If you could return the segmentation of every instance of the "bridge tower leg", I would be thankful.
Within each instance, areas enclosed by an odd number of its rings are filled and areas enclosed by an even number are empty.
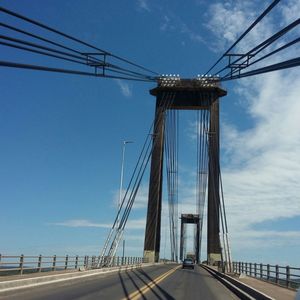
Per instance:
[[[147,219],[145,235],[144,250],[144,258],[148,259],[148,262],[158,262],[159,258],[161,228],[161,217],[162,195],[162,187],[163,165],[164,143],[164,128],[165,112],[163,107],[159,98],[157,98],[156,105],[156,109],[154,125],[153,144],[153,150],[151,160],[151,165],[149,189],[148,202]]]
[[[209,264],[217,264],[221,259],[221,253],[219,221],[220,198],[219,191],[219,100],[217,100],[211,104],[210,111],[210,119],[209,142],[209,157],[208,180],[208,209],[207,228],[208,232],[207,237],[207,259]]]
[[[180,240],[180,258],[181,262],[185,257],[184,258],[185,254],[185,251],[184,251],[186,235],[185,228],[186,230],[185,225],[185,224],[181,219],[181,223]]]
[[[195,248],[195,259],[196,263],[200,263],[200,256],[199,258],[200,250],[200,222],[198,218],[198,222],[196,224],[196,235],[195,239],[196,243]]]

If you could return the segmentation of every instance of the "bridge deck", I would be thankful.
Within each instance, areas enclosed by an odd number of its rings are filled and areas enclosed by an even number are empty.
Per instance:
[[[85,278],[64,282],[57,283],[0,293],[0,298],[14,300],[14,299],[31,300],[43,299],[44,300],[59,299],[70,300],[78,299],[82,300],[103,299],[129,299],[133,300],[142,299],[166,299],[170,300],[181,299],[187,300],[194,299],[236,300],[238,298],[227,289],[212,276],[208,272],[197,266],[195,270],[185,269],[181,269],[181,265],[169,264],[164,265],[158,265],[127,271],[104,274],[90,278]]]

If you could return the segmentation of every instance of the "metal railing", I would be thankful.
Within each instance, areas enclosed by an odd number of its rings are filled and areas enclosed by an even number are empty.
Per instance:
[[[275,284],[289,288],[296,289],[300,287],[300,268],[267,264],[258,263],[238,262],[233,262],[233,271],[240,274],[244,273],[248,276],[267,281],[271,282]]]
[[[93,269],[97,268],[98,262],[101,256],[59,256],[55,255],[51,256],[28,256],[23,254],[19,256],[7,255],[0,255],[0,276],[15,275],[21,275],[30,273],[41,272],[61,271],[66,270]],[[147,262],[146,258],[138,257],[114,257],[111,267],[142,264]]]

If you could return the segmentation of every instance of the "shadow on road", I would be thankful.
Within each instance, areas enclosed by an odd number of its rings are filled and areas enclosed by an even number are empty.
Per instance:
[[[123,290],[125,295],[128,300],[129,293],[128,295],[128,291],[124,282],[124,280],[121,272],[120,270],[118,274]]]
[[[147,282],[140,276],[142,275],[151,281],[149,282],[153,281],[153,278],[146,273],[143,269],[135,269],[137,270],[133,270],[133,273],[142,281],[146,284],[148,285]],[[175,300],[175,298],[173,297],[163,289],[157,284],[154,286],[163,294],[164,298],[161,298],[153,289],[152,287],[151,291],[159,298],[156,299],[160,299]],[[141,275],[139,275],[140,273]]]
[[[127,271],[123,272],[119,272],[118,275],[126,298],[130,300],[129,295],[128,284],[126,287],[126,281],[130,281],[134,286],[136,290],[140,293],[140,297],[145,300],[147,300],[147,299],[146,295],[142,293],[141,289],[143,286],[147,286],[151,292],[155,295],[156,299],[163,300],[174,300],[176,299],[169,294],[157,284],[153,287],[150,286],[150,284],[153,280],[153,278],[146,273],[143,269],[137,269],[135,270]],[[154,289],[158,289],[161,294],[161,295],[156,291]],[[142,282],[143,284],[139,286],[140,285],[137,284]],[[133,277],[135,276],[136,278]]]

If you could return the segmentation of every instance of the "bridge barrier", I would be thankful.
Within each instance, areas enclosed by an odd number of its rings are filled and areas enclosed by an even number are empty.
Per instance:
[[[55,255],[51,256],[44,256],[40,255],[36,256],[19,255],[21,256],[5,255],[0,255],[0,276],[16,275],[20,275],[32,273],[43,272],[61,271],[70,270],[83,270],[96,269],[101,256],[77,256],[79,255],[73,256],[66,255],[64,256],[59,256]],[[115,257],[113,260],[113,264],[109,267],[115,267],[140,264],[149,262],[145,258],[141,257]]]
[[[282,286],[287,288],[296,289],[300,287],[300,268],[285,266],[266,264],[259,263],[239,262],[233,262],[233,272],[240,274],[244,274],[248,276],[273,283],[277,285]]]
[[[82,280],[96,276],[108,274],[114,272],[124,272],[138,268],[142,267],[143,268],[149,267],[161,263],[140,263],[142,264],[128,265],[123,265],[110,267],[89,269],[75,272],[71,271],[67,272],[60,272],[56,273],[52,272],[48,273],[36,273],[28,274],[24,276],[16,276],[0,277],[0,299],[1,297],[1,293],[19,289],[30,288],[43,285],[53,284],[66,281],[77,280]]]

